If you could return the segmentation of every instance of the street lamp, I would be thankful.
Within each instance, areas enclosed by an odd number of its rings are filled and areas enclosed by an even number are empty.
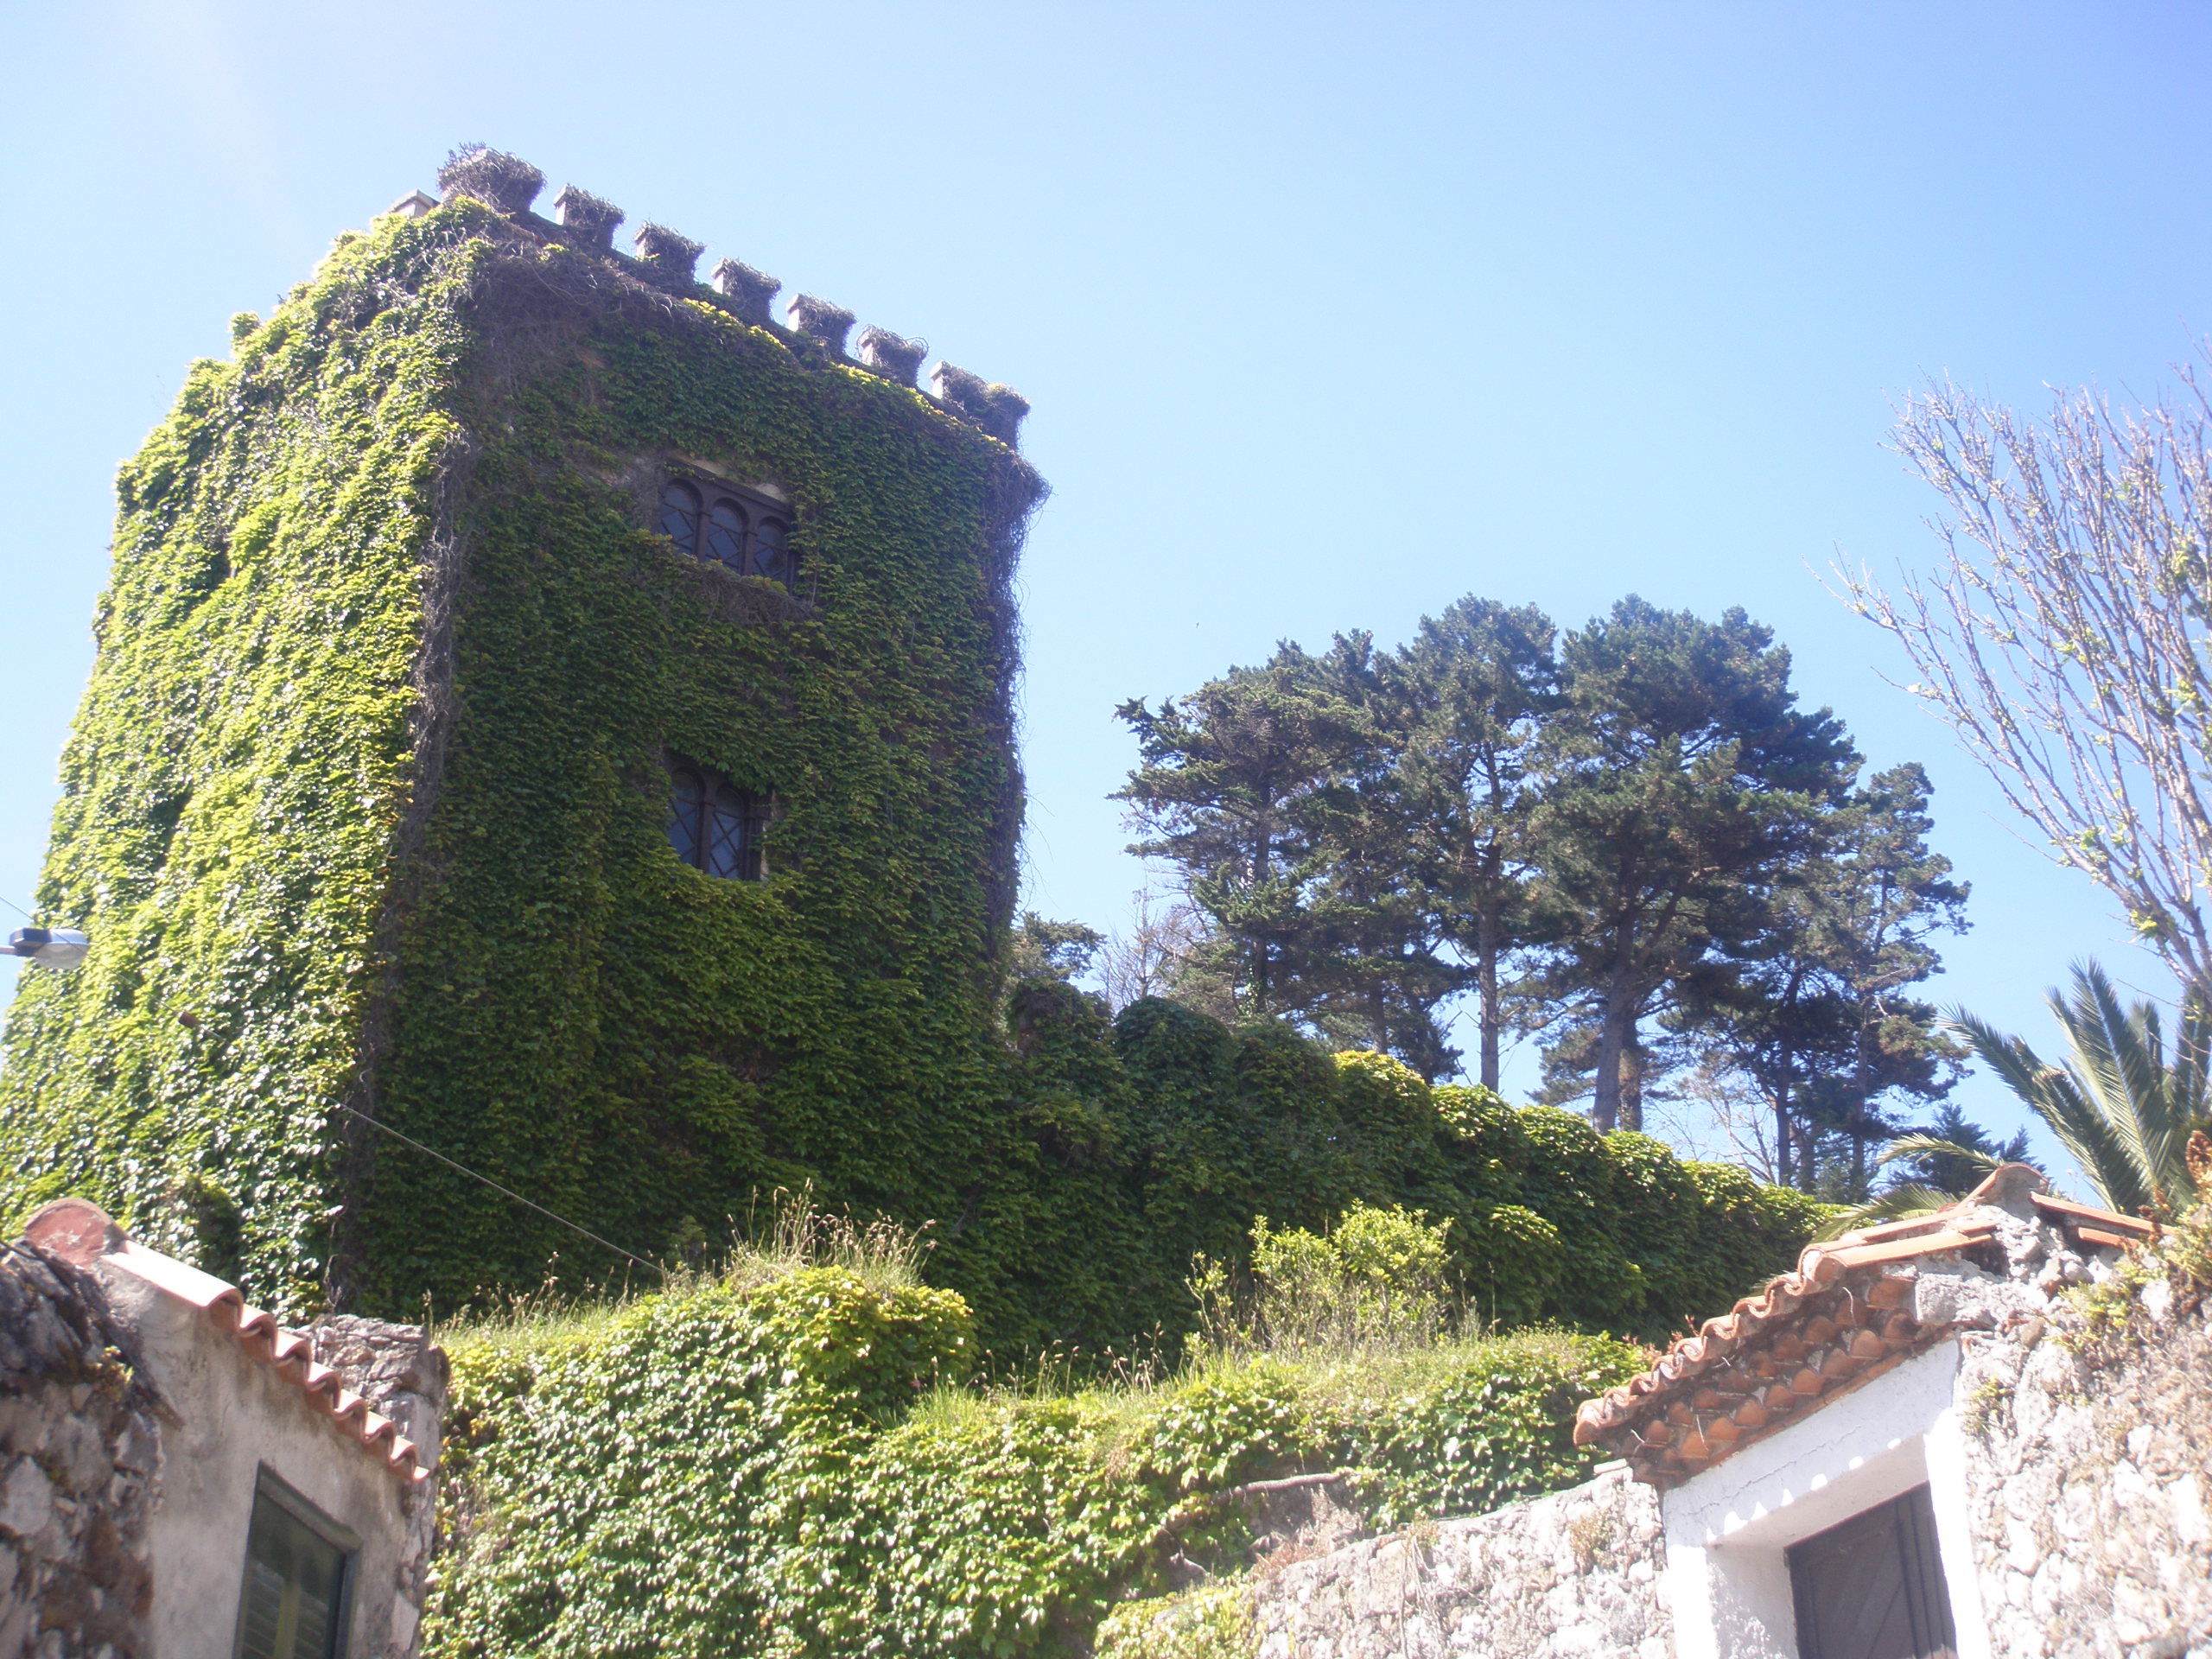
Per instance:
[[[57,969],[73,969],[81,963],[90,945],[86,934],[73,929],[30,927],[16,930],[10,936],[7,952]]]

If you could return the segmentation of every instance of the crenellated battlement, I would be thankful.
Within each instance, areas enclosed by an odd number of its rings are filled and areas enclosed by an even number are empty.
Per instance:
[[[563,187],[550,204],[559,219],[545,219],[531,209],[544,184],[544,174],[522,158],[481,145],[465,145],[453,153],[436,175],[444,195],[464,194],[488,207],[532,235],[605,259],[639,281],[718,307],[749,326],[767,329],[818,359],[864,371],[897,384],[916,387],[928,344],[871,324],[861,332],[855,356],[846,346],[857,318],[851,311],[814,296],[798,294],[786,303],[785,325],[773,322],[770,306],[781,282],[734,258],[721,258],[703,283],[696,274],[705,245],[658,223],[644,222],[632,237],[633,256],[615,250],[613,233],[626,219],[622,208],[571,183]],[[1018,392],[941,360],[931,375],[931,397],[946,413],[1011,447],[1017,446],[1020,426],[1031,406]],[[441,205],[439,200],[416,190],[386,211],[419,218]]]

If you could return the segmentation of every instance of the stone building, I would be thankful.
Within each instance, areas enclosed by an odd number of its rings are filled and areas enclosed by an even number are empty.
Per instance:
[[[288,1331],[224,1282],[140,1244],[88,1202],[64,1199],[44,1208],[0,1258],[0,1659],[403,1659],[415,1651],[434,1529],[433,1476],[445,1389],[443,1357],[418,1329],[343,1318]]]
[[[120,471],[111,581],[97,612],[98,656],[67,747],[40,906],[92,938],[81,968],[20,981],[0,1068],[0,1222],[67,1193],[93,1198],[151,1242],[249,1285],[271,1307],[404,1312],[542,1282],[550,1258],[595,1281],[628,1265],[520,1205],[484,1206],[448,1157],[646,1258],[725,1242],[753,1194],[800,1186],[912,1223],[965,1215],[1004,1104],[990,1097],[996,959],[1009,925],[1022,795],[1014,743],[1014,560],[1041,481],[1014,448],[1025,401],[947,363],[917,386],[925,346],[806,294],[772,314],[778,281],[652,223],[618,251],[619,208],[572,185],[541,215],[537,168],[478,148],[334,249],[270,315],[235,318],[231,359],[195,364],[169,419]],[[988,1281],[971,1225],[946,1248],[949,1278]]]
[[[1651,1370],[1580,1409],[1576,1438],[1620,1454],[1586,1484],[1494,1513],[1360,1541],[1257,1575],[1251,1592],[1255,1649],[1267,1659],[1891,1659],[1954,1654],[1960,1659],[2208,1659],[2212,1636],[2212,1309],[2160,1273],[2150,1224],[2056,1198],[2032,1168],[2010,1165],[1948,1210],[1808,1247],[1796,1270],[1674,1345]],[[2101,1333],[2067,1303],[2067,1291],[2101,1285],[2122,1319]]]

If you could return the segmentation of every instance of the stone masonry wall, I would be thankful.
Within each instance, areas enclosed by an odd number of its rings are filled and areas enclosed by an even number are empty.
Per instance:
[[[147,1534],[156,1497],[160,1402],[140,1376],[127,1339],[109,1320],[98,1286],[70,1263],[20,1245],[0,1245],[0,1659],[152,1659],[148,1621],[154,1590]]]
[[[2125,1333],[2091,1340],[2056,1333],[2074,1320],[2031,1321],[2016,1333],[1967,1339],[1957,1397],[1967,1427],[1967,1471],[1978,1580],[1993,1654],[2010,1658],[2212,1659],[2212,1324],[2204,1307],[2177,1310],[2166,1284],[2151,1285]]]
[[[423,1464],[435,1469],[439,1457],[449,1382],[446,1357],[421,1326],[394,1325],[353,1316],[324,1316],[308,1327],[317,1360],[346,1373],[353,1388],[416,1444]],[[413,1651],[417,1611],[426,1602],[431,1560],[436,1543],[436,1476],[408,1495],[404,1502],[408,1532],[398,1567],[398,1589],[407,1609],[406,1651]]]
[[[163,1440],[175,1416],[146,1380],[130,1336],[116,1324],[100,1282],[62,1258],[24,1244],[0,1244],[0,1659],[155,1659],[150,1628],[154,1596],[152,1520],[161,1500]],[[346,1372],[350,1383],[416,1442],[425,1462],[435,1459],[447,1391],[445,1357],[420,1328],[334,1317],[312,1328],[317,1358]],[[400,1590],[410,1611],[395,1652],[413,1652],[416,1632],[410,1610],[422,1605],[435,1534],[434,1481],[415,1489],[405,1498],[409,1533],[399,1563]]]
[[[1582,1485],[1478,1517],[1449,1520],[1360,1542],[1257,1576],[1252,1615],[1260,1659],[1562,1659],[1566,1656],[1617,1656],[1618,1659],[1670,1659],[1673,1631],[1660,1585],[1663,1551],[1658,1497],[1616,1465]]]

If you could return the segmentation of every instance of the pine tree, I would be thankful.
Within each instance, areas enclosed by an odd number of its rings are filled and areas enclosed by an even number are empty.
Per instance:
[[[1623,1096],[1624,1072],[1641,1023],[1702,975],[1753,950],[1766,925],[1770,888],[1817,844],[1818,817],[1845,789],[1858,761],[1840,723],[1828,711],[1801,712],[1789,684],[1789,654],[1738,609],[1714,623],[1630,597],[1561,644],[1564,703],[1544,733],[1544,760],[1551,774],[1532,825],[1545,902],[1556,906],[1563,922],[1551,982],[1561,996],[1586,998],[1596,1030],[1593,1119],[1601,1129],[1641,1127],[1641,1101]]]
[[[1511,987],[1502,978],[1508,963],[1550,936],[1550,917],[1535,900],[1529,817],[1540,779],[1535,762],[1543,720],[1559,705],[1553,624],[1535,607],[1511,608],[1470,595],[1433,619],[1423,619],[1417,637],[1384,663],[1382,676],[1398,748],[1391,780],[1427,907],[1464,963],[1478,1004],[1479,1081],[1492,1090],[1499,1085],[1502,1036],[1510,1020]]]
[[[1285,643],[1264,667],[1235,669],[1182,699],[1165,699],[1155,714],[1142,699],[1130,700],[1116,711],[1139,738],[1141,764],[1116,798],[1130,802],[1132,822],[1146,836],[1128,850],[1175,865],[1185,891],[1221,931],[1220,950],[1244,1012],[1259,1017],[1291,1010],[1300,959],[1311,938],[1308,887],[1319,877],[1325,854],[1317,833],[1325,793],[1341,790],[1348,759],[1363,745],[1359,715],[1309,654]]]
[[[1928,849],[1929,788],[1923,768],[1910,762],[1885,771],[1818,817],[1816,847],[1769,893],[1765,929],[1722,981],[1710,982],[1687,1017],[1763,1092],[1773,1109],[1777,1180],[1814,1191],[1820,1147],[1833,1142],[1847,1161],[1829,1184],[1854,1200],[1866,1196],[1866,1147],[1902,1132],[1887,1102],[1938,1100],[1955,1081],[1960,1046],[1942,1033],[1936,1009],[1903,993],[1939,969],[1934,935],[1963,930],[1967,886],[1950,880],[1950,861]]]

